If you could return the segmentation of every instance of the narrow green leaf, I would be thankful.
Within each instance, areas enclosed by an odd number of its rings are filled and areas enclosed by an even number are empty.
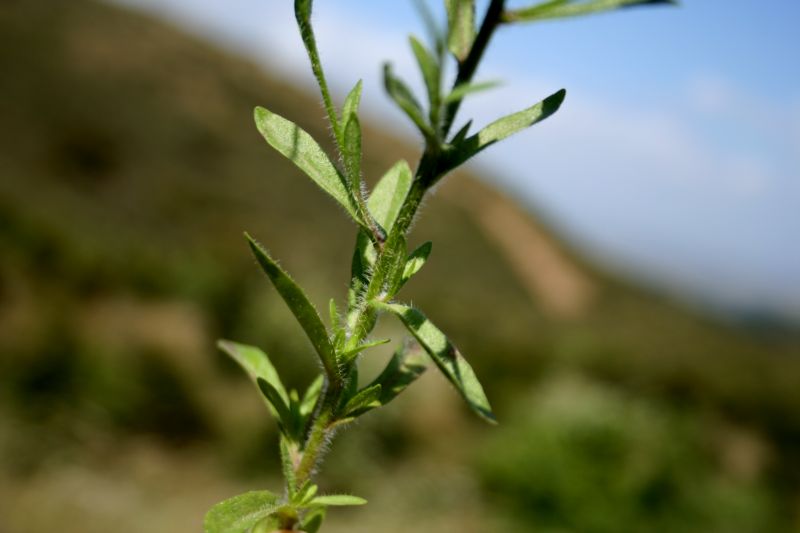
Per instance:
[[[424,82],[427,90],[429,106],[429,116],[430,122],[434,127],[438,127],[438,120],[441,103],[441,70],[439,62],[433,54],[417,39],[413,36],[409,37],[411,47],[414,54],[423,77]]]
[[[367,349],[382,345],[389,343],[392,339],[381,339],[379,340],[363,343],[352,349],[344,352],[340,356],[344,363],[348,363],[354,359],[356,355]]]
[[[341,317],[340,315],[334,298],[329,299],[329,317],[331,330],[335,331],[340,328]]]
[[[324,507],[318,507],[311,510],[306,514],[301,522],[301,530],[306,533],[318,533],[326,514],[326,511]]]
[[[255,112],[255,120],[258,130],[269,144],[279,152],[290,160],[342,206],[359,225],[365,225],[358,214],[357,206],[350,191],[346,180],[339,172],[319,145],[309,134],[292,122],[261,107],[256,107]]]
[[[258,348],[225,340],[220,340],[217,344],[220,350],[226,353],[238,363],[252,379],[253,383],[257,385],[257,379],[262,378],[274,387],[283,401],[288,403],[288,396],[284,386],[281,381],[279,375],[266,354]],[[275,416],[278,415],[271,403],[267,402],[268,406]]]
[[[257,383],[263,395],[274,407],[278,415],[283,430],[287,437],[293,438],[297,435],[293,434],[292,429],[294,426],[294,422],[289,405],[283,401],[275,388],[263,378],[257,378]]]
[[[457,146],[461,144],[464,140],[469,132],[469,130],[472,124],[472,120],[469,120],[454,136],[450,144],[453,146]]]
[[[557,111],[565,98],[566,91],[562,89],[529,108],[502,118],[488,125],[478,132],[455,145],[451,145],[444,167],[444,173],[457,167],[491,145],[539,122],[549,117]]]
[[[677,1],[671,0],[592,0],[588,1],[576,0],[553,0],[525,8],[507,11],[503,15],[503,22],[530,22],[542,20],[571,17],[600,13],[623,8],[651,5],[678,5]]]
[[[312,8],[312,0],[295,0],[295,15],[298,21],[304,24],[310,23]]]
[[[303,507],[309,503],[316,495],[318,491],[318,486],[314,484],[309,481],[307,481],[298,491],[292,501],[299,507]]]
[[[296,478],[294,458],[300,444],[294,442],[284,435],[282,433],[279,437],[279,447],[282,470],[289,494],[289,498],[294,498],[297,483]]]
[[[260,265],[288,306],[304,330],[318,354],[329,378],[332,383],[341,383],[334,350],[325,327],[314,306],[299,286],[269,255],[256,241],[246,234],[250,246]]]
[[[496,81],[485,81],[487,82],[463,83],[454,88],[444,99],[444,103],[447,104],[460,100],[471,94],[488,90],[496,87],[500,85],[500,82]]]
[[[319,496],[313,499],[309,505],[332,506],[357,506],[366,504],[367,500],[356,496],[348,495],[326,495],[322,496]]]
[[[315,409],[318,399],[324,384],[324,375],[318,375],[316,379],[310,384],[306,391],[300,404],[300,412],[302,416],[307,418]]]
[[[411,91],[405,83],[394,75],[390,63],[384,64],[384,85],[387,93],[415,124],[424,137],[430,141],[435,141],[436,136],[434,131],[424,118],[424,114],[421,106]]]
[[[386,405],[391,401],[420,376],[426,369],[427,357],[419,344],[414,341],[404,343],[398,348],[382,372],[366,388],[379,384],[381,386],[380,405]]]
[[[361,99],[363,84],[362,80],[359,80],[347,96],[344,102],[342,110],[342,122],[344,122],[351,116],[357,115]]]
[[[354,195],[361,193],[361,169],[362,147],[362,138],[360,122],[357,115],[352,114],[346,118],[344,129],[342,152],[345,164],[346,172],[349,182],[350,191]]]
[[[448,47],[451,52],[460,62],[465,60],[469,53],[476,36],[475,19],[475,0],[445,0],[447,12],[449,32],[448,30]]]
[[[377,303],[379,308],[387,310],[398,316],[403,323],[434,361],[445,376],[452,382],[474,412],[487,421],[493,423],[497,423],[482,387],[470,365],[450,341],[425,315],[415,308],[399,304],[385,304]]]
[[[432,250],[432,243],[428,240],[412,252],[407,259],[403,272],[401,280],[401,286],[403,285],[423,267]]]
[[[382,405],[380,400],[382,387],[381,384],[375,384],[367,387],[358,392],[355,396],[350,399],[342,410],[341,414],[341,418],[355,418],[373,409]]]
[[[401,160],[391,167],[377,183],[368,200],[368,207],[374,218],[378,221],[388,234],[391,230],[411,187],[413,177],[411,169],[405,160]]]
[[[252,491],[234,497],[214,505],[206,515],[204,521],[204,533],[248,533],[252,527],[268,517],[280,507],[279,497],[268,491]]]
[[[289,409],[291,425],[290,428],[290,433],[298,442],[302,440],[306,421],[300,411],[300,401],[298,391],[295,389],[291,389],[289,396]]]

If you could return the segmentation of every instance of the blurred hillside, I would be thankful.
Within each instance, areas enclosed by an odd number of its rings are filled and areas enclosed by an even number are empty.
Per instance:
[[[299,123],[317,139],[329,139],[317,99],[160,22],[94,1],[9,0],[0,5],[0,417],[0,532],[199,531],[203,512],[215,501],[244,490],[275,485],[275,429],[247,381],[212,346],[220,336],[263,346],[290,383],[300,385],[317,370],[301,332],[252,260],[240,234],[246,229],[263,242],[321,306],[330,296],[344,299],[354,228],[315,186],[261,140],[252,124],[252,107],[260,104]],[[435,243],[430,262],[408,287],[407,295],[453,337],[484,379],[502,426],[486,429],[465,413],[454,393],[431,371],[400,400],[343,435],[324,472],[326,486],[354,492],[372,500],[366,510],[332,513],[330,531],[407,531],[409,516],[436,532],[521,531],[800,531],[800,335],[794,332],[732,328],[594,269],[512,201],[468,175],[451,176],[428,204],[414,230],[414,238]],[[368,125],[365,134],[365,173],[372,182],[401,157],[415,163],[416,149]]]

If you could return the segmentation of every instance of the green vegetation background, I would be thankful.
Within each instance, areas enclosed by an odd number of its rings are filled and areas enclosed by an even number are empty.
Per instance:
[[[159,22],[100,3],[9,0],[0,4],[0,513],[2,533],[176,532],[200,530],[203,513],[214,502],[251,488],[277,488],[276,430],[245,378],[212,347],[216,337],[234,338],[264,347],[290,384],[303,385],[316,370],[304,337],[253,262],[240,234],[245,229],[261,240],[306,287],[320,306],[330,296],[344,297],[354,229],[327,198],[259,138],[250,120],[257,103],[295,120],[318,139],[328,139],[317,98]],[[371,500],[366,508],[331,513],[329,531],[425,531],[728,532],[800,531],[800,336],[797,332],[731,328],[594,269],[511,201],[465,174],[450,177],[425,208],[413,236],[435,242],[432,258],[407,291],[455,339],[486,384],[502,425],[489,429],[472,419],[449,386],[432,371],[395,403],[340,435],[323,473],[322,488],[356,493]],[[415,161],[415,149],[368,125],[365,142],[367,176],[372,181],[400,157]],[[376,371],[385,355],[371,355]]]

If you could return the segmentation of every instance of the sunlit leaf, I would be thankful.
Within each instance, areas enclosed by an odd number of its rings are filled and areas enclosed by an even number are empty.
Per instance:
[[[537,123],[549,117],[557,111],[565,98],[566,91],[562,89],[529,108],[502,118],[488,125],[475,134],[462,140],[456,144],[452,145],[444,165],[444,170],[448,171],[459,166],[480,152],[493,144]]]
[[[326,329],[314,306],[299,286],[269,255],[261,246],[248,235],[246,235],[251,248],[259,263],[304,330],[318,354],[325,369],[330,379],[335,382],[339,381],[339,377],[335,354]]]
[[[346,121],[349,116],[357,115],[361,99],[363,84],[362,80],[359,80],[347,96],[344,102],[342,110],[342,122]]]
[[[368,200],[368,207],[373,216],[383,227],[386,231],[390,232],[405,200],[410,189],[413,178],[412,172],[406,160],[401,160],[391,167],[378,182],[374,188]]]
[[[496,420],[482,386],[470,365],[450,341],[423,313],[416,309],[405,305],[397,304],[385,304],[377,303],[379,307],[393,313],[398,317],[431,357],[442,372],[455,386],[467,402],[471,409],[482,418],[492,423]]]
[[[600,13],[622,8],[626,8],[650,5],[677,5],[678,1],[670,0],[554,0],[529,7],[507,11],[503,15],[503,22],[528,22],[542,20],[586,15]]]
[[[356,496],[348,495],[326,495],[322,496],[318,496],[311,501],[309,505],[332,506],[357,506],[366,504],[367,500]]]
[[[220,349],[236,361],[245,371],[257,386],[257,378],[262,378],[273,386],[282,400],[288,404],[288,396],[284,386],[281,381],[279,375],[269,359],[266,353],[256,347],[241,344],[226,340],[220,340],[217,344]],[[266,402],[273,414],[277,417],[278,414],[270,402]]]
[[[319,145],[309,134],[292,122],[261,107],[256,107],[255,112],[255,119],[258,130],[270,145],[290,160],[299,168],[305,172],[315,183],[339,203],[351,216],[358,223],[363,225],[363,221],[359,218],[357,206],[349,189],[346,178],[342,176]]]
[[[314,484],[307,480],[306,483],[298,491],[295,495],[292,501],[296,503],[298,507],[302,507],[307,504],[315,497],[318,490],[318,485]]]
[[[475,22],[475,0],[445,0],[448,18],[448,47],[452,54],[461,62],[466,58],[470,51],[476,35]]]
[[[347,119],[345,123],[343,139],[343,155],[351,190],[356,195],[360,189],[361,165],[361,153],[362,149],[361,144],[361,128],[359,118],[355,115],[350,115]]]
[[[279,497],[268,491],[252,491],[231,498],[217,504],[206,514],[204,521],[204,533],[249,533],[250,529],[263,520],[267,518],[280,507]]]

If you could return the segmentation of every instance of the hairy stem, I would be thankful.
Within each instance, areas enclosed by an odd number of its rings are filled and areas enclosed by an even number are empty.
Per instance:
[[[335,407],[340,400],[341,389],[326,391],[321,409],[312,422],[302,453],[294,474],[296,486],[300,486],[312,476],[320,460],[334,421]],[[392,229],[392,233],[398,232],[404,235],[409,231],[426,193],[439,177],[440,154],[439,147],[428,145],[420,158],[413,182]],[[458,73],[454,86],[470,82],[494,32],[497,28],[505,5],[505,0],[492,0],[485,16],[479,32],[466,59],[460,64]],[[301,30],[304,34],[304,40],[310,35],[307,45],[313,68],[319,82],[332,126],[338,132],[337,121],[316,52],[316,46],[308,23],[304,29],[301,21]],[[370,309],[365,305],[358,314],[353,331],[351,342],[354,346],[361,342],[369,333],[374,322],[370,318]],[[447,105],[442,132],[445,137],[448,133],[460,105],[460,100]],[[374,239],[379,254],[384,252],[381,245],[384,239]]]
[[[295,471],[295,482],[298,487],[302,486],[313,474],[319,462],[327,440],[330,426],[333,420],[334,407],[339,400],[339,394],[326,394],[322,408],[314,420],[312,424],[302,452],[300,460]]]

